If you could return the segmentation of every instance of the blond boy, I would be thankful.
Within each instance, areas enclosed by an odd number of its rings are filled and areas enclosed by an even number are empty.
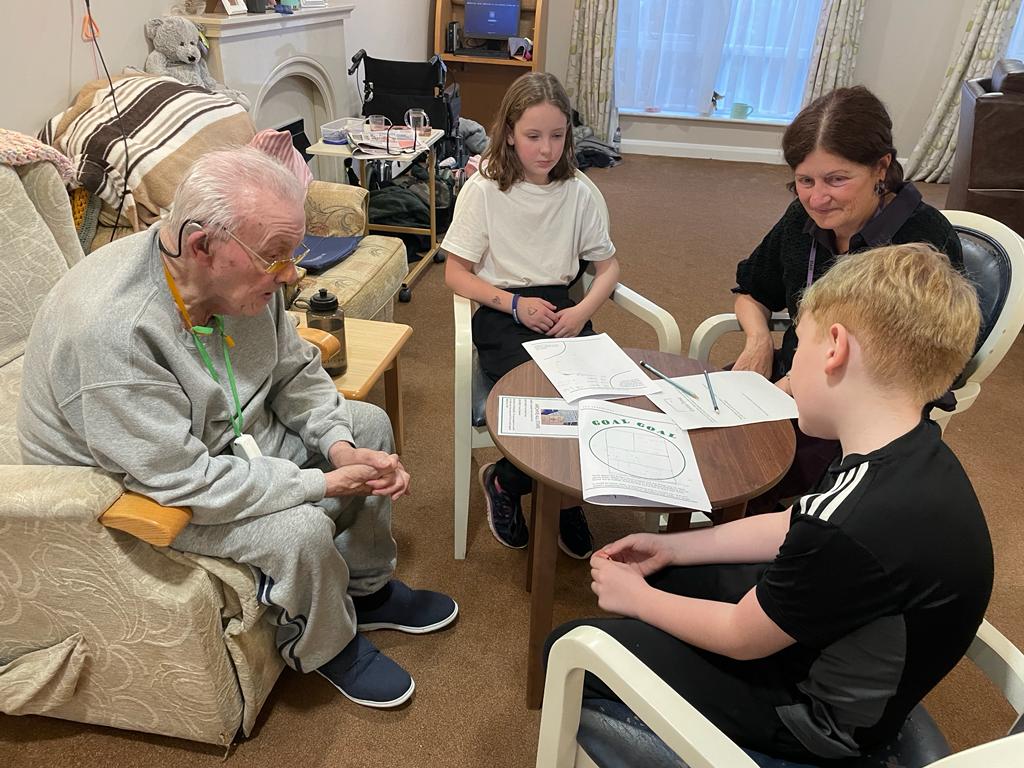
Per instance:
[[[962,657],[983,617],[991,591],[993,571],[991,543],[984,518],[968,478],[933,422],[922,417],[922,406],[946,390],[972,354],[980,323],[975,289],[951,267],[947,258],[923,244],[886,247],[846,256],[805,293],[796,322],[799,342],[790,377],[803,432],[840,441],[843,452],[814,489],[785,512],[756,516],[714,528],[673,535],[634,534],[605,547],[591,559],[593,585],[600,607],[626,618],[589,620],[562,626],[549,641],[580,623],[597,624],[622,642],[741,746],[800,761],[854,756],[895,736],[911,709]],[[589,679],[586,696],[614,697],[601,682]]]

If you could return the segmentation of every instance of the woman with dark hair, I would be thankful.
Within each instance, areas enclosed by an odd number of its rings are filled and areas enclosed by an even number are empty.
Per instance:
[[[747,339],[744,348],[734,364],[734,370],[755,370],[788,391],[788,375],[797,343],[794,327],[786,331],[780,349],[775,349],[768,323],[771,313],[785,309],[795,318],[802,292],[830,269],[839,255],[885,245],[924,242],[945,253],[959,270],[963,262],[959,238],[943,215],[925,202],[913,183],[905,182],[892,140],[892,122],[882,102],[866,88],[857,86],[835,90],[818,98],[800,112],[783,135],[783,154],[795,177],[788,187],[798,196],[750,256],[737,264],[734,310]],[[797,429],[797,455],[791,470],[775,488],[749,504],[750,513],[773,510],[777,500],[801,493],[814,484],[835,455],[837,444],[804,436]]]

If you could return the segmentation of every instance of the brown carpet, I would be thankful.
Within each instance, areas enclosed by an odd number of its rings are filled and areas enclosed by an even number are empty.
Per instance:
[[[418,688],[410,706],[395,712],[371,711],[347,702],[320,678],[285,671],[264,708],[253,738],[237,746],[227,765],[236,767],[261,766],[529,766],[534,763],[539,714],[525,709],[524,677],[528,600],[524,587],[525,552],[504,549],[492,537],[484,520],[480,490],[473,486],[468,559],[452,560],[452,304],[439,266],[434,266],[415,289],[412,303],[398,306],[396,319],[415,329],[403,357],[407,427],[407,465],[413,475],[413,496],[396,507],[394,528],[399,547],[399,575],[412,583],[450,591],[461,604],[461,617],[452,630],[424,638],[377,632],[373,639],[414,674]],[[788,204],[787,169],[776,166],[630,156],[620,167],[591,173],[607,199],[625,282],[675,314],[685,339],[707,315],[730,310],[735,262],[750,251]],[[1010,425],[1024,423],[1020,384],[1024,370],[1024,350],[1019,343],[987,382],[975,408],[953,420],[946,434],[974,482],[989,519],[996,550],[996,586],[988,618],[1018,646],[1024,649],[1024,617],[1020,610],[1024,573],[1024,546],[1019,519],[1022,485],[1018,439]],[[0,764],[23,766],[103,766],[107,768],[218,765],[222,750],[182,741],[37,717],[0,717]],[[966,662],[929,697],[929,707],[957,748],[1000,736],[1012,720],[1009,707]],[[555,622],[595,613],[586,564],[560,557]],[[655,346],[654,332],[616,309],[604,307],[594,321],[599,329],[608,331],[624,346]],[[589,516],[599,544],[640,526],[636,513],[596,509]],[[941,207],[946,187],[922,184],[926,199]],[[722,343],[716,350],[719,364],[736,353],[736,344]]]

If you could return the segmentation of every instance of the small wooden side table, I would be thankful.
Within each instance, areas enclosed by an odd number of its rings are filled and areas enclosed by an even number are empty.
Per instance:
[[[348,367],[345,374],[333,379],[337,389],[346,399],[363,401],[380,378],[384,375],[385,397],[385,410],[392,424],[396,453],[402,453],[404,445],[404,423],[399,354],[412,333],[412,328],[405,324],[350,318],[345,318]],[[301,326],[306,326],[304,313],[294,312]]]

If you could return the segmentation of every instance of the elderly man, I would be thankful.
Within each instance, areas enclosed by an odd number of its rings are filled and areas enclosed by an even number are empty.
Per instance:
[[[27,347],[18,428],[25,463],[91,465],[123,476],[126,487],[166,505],[190,506],[194,517],[173,543],[175,549],[231,559],[251,566],[283,659],[297,671],[318,671],[349,699],[374,708],[404,703],[415,690],[411,676],[356,630],[389,629],[425,634],[453,622],[459,609],[448,595],[410,588],[393,577],[397,548],[390,530],[391,502],[407,492],[410,477],[395,453],[389,420],[376,406],[343,400],[322,368],[317,351],[298,337],[283,304],[281,286],[295,279],[296,250],[304,234],[303,186],[285,168],[254,148],[209,153],[196,162],[177,191],[171,213],[161,225],[110,244],[81,262],[55,286],[39,310]]]

